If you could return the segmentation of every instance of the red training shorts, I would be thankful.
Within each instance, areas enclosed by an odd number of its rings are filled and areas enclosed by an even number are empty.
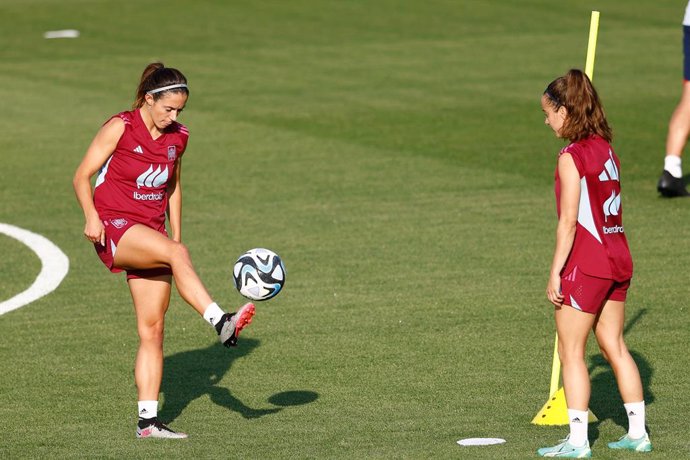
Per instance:
[[[571,272],[561,277],[561,291],[564,297],[563,303],[586,313],[597,314],[601,311],[606,301],[611,300],[625,302],[628,289],[630,285],[630,280],[619,282],[609,279],[594,277],[581,272],[576,266]]]
[[[95,249],[100,259],[112,273],[122,272],[124,270],[113,266],[114,256],[116,252],[118,243],[126,231],[134,225],[138,223],[124,218],[113,218],[102,221],[105,229],[106,241],[105,246],[101,246],[100,242],[94,244]],[[163,275],[172,275],[172,270],[168,267],[138,270],[127,270],[127,279],[140,278],[148,278]],[[168,235],[164,224],[156,230],[167,237]]]

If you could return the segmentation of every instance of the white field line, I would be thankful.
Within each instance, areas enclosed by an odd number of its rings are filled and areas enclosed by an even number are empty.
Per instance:
[[[69,271],[69,259],[57,246],[43,236],[18,227],[0,222],[0,232],[21,242],[34,251],[41,261],[41,271],[31,286],[26,290],[5,301],[0,303],[0,315],[22,307],[48,294],[57,288]]]

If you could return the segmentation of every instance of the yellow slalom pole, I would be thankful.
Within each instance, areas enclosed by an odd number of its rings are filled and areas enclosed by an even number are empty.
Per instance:
[[[555,339],[552,364],[549,399],[544,406],[532,421],[533,424],[548,425],[567,425],[569,422],[566,411],[565,395],[563,389],[559,389],[561,363],[558,354],[558,335],[556,334]],[[600,15],[600,11],[592,11],[591,14],[589,36],[586,59],[585,72],[588,77],[593,81],[593,74]],[[596,421],[597,417],[589,410],[589,422]]]
[[[591,15],[588,46],[585,69],[585,72],[590,79],[593,80],[594,61],[595,59],[600,13],[599,11],[592,11]]]
[[[556,333],[555,339],[553,355],[552,367],[551,376],[549,396],[553,396],[556,392],[558,390],[560,373],[560,361],[558,353],[558,336]]]

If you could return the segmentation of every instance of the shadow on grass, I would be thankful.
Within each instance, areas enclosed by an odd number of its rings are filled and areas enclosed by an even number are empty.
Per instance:
[[[164,404],[161,410],[161,418],[168,422],[174,421],[191,402],[207,394],[213,403],[238,413],[245,419],[257,418],[279,412],[285,407],[306,404],[318,399],[318,394],[310,391],[292,391],[274,394],[268,400],[271,404],[282,407],[260,408],[253,408],[246,405],[232,394],[229,388],[217,385],[230,369],[234,361],[251,353],[260,344],[258,340],[244,339],[237,348],[228,349],[219,344],[213,344],[206,348],[182,352],[165,358],[161,392],[165,395]]]
[[[627,416],[623,407],[623,402],[619,393],[614,373],[602,354],[597,354],[590,357],[589,372],[593,376],[591,382],[591,391],[590,408],[600,421],[590,425],[590,438],[595,440],[598,436],[598,424],[606,420],[611,420],[623,428],[623,432],[627,431],[628,423]],[[655,398],[650,389],[652,377],[654,370],[650,364],[643,355],[633,350],[629,350],[638,367],[642,381],[644,402],[647,406],[653,402]],[[646,313],[647,309],[642,309],[625,325],[624,334],[625,336]]]

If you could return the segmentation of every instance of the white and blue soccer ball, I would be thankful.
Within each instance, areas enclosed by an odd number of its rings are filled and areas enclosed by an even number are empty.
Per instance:
[[[286,277],[286,273],[284,265],[280,257],[274,252],[268,249],[262,248],[254,248],[241,255],[235,263],[233,270],[233,279],[235,286],[241,295],[252,300],[258,301],[262,301],[270,299],[276,296],[282,289],[284,285]]]

